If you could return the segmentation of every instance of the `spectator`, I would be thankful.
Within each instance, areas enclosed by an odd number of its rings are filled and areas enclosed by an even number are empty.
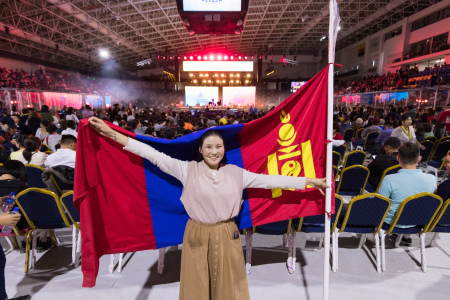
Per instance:
[[[113,123],[114,125],[119,126],[119,123],[123,121],[120,115],[117,115],[116,114],[115,119]]]
[[[61,140],[61,148],[54,153],[48,156],[45,162],[45,167],[50,168],[61,165],[70,167],[75,168],[76,149],[77,143],[77,139],[73,135],[67,134],[69,135],[62,135]]]
[[[448,179],[440,183],[437,189],[436,194],[442,198],[444,202],[450,198],[450,155],[449,155],[445,157],[446,161],[445,163],[447,176]]]
[[[190,122],[189,124],[189,120],[186,116],[184,119],[184,127],[182,127],[186,130],[190,130],[193,131],[193,126]]]
[[[50,122],[54,122],[53,116],[50,114],[49,107],[46,105],[42,105],[41,111],[40,113],[41,119],[42,121],[47,120]]]
[[[34,137],[29,137],[25,139],[24,144],[25,148],[23,152],[18,156],[18,160],[24,164],[31,164],[43,167],[46,159],[47,158],[47,154],[43,152],[40,152],[40,150],[42,143],[38,138]]]
[[[25,145],[24,144],[25,140],[28,136],[24,134],[20,134],[17,138],[11,141],[12,143],[17,149],[16,151],[12,152],[11,153],[9,158],[12,160],[18,160],[19,155],[22,154],[25,149]]]
[[[51,151],[56,152],[55,145],[61,142],[61,135],[58,134],[56,125],[52,124],[50,124],[47,128],[48,135],[44,140],[43,142],[47,145],[48,145]]]
[[[27,124],[32,135],[36,135],[36,131],[41,127],[41,120],[39,114],[33,111],[31,111],[27,121],[28,122]]]
[[[69,107],[66,114],[65,118],[67,121],[71,120],[75,122],[77,125],[79,122],[79,121],[78,117],[74,114],[74,110],[73,107]]]
[[[385,154],[377,155],[375,159],[367,166],[370,172],[368,183],[375,189],[377,188],[382,176],[384,171],[388,168],[399,164],[398,160],[397,162],[398,148],[400,147],[401,143],[399,139],[395,137],[390,137],[385,140],[384,146]]]
[[[53,122],[56,124],[59,124],[60,122],[60,118],[58,114],[57,115],[54,109],[50,109],[50,114],[51,114],[53,118]]]
[[[341,125],[340,126],[340,132],[343,137],[344,135],[344,133],[346,129],[351,128],[350,120],[348,116],[346,115],[345,114],[344,119]]]
[[[63,130],[62,129],[61,135],[73,135],[76,139],[77,137],[77,131],[75,129],[75,125],[76,127],[75,121],[71,120],[70,120],[68,121],[67,122],[67,128]]]
[[[151,126],[147,127],[147,128],[144,134],[144,135],[149,136],[155,137],[155,132],[154,127]]]
[[[139,135],[144,135],[147,127],[143,127],[140,121],[136,119],[131,122],[131,126],[135,133]]]
[[[381,146],[383,146],[385,142],[386,139],[390,137],[394,129],[392,126],[392,124],[390,121],[386,121],[384,125],[385,129],[381,131],[377,138],[376,137],[375,143],[381,143]]]
[[[426,148],[417,141],[413,127],[411,126],[412,122],[412,120],[411,116],[407,113],[406,113],[401,116],[401,119],[402,125],[394,129],[391,135],[393,137],[398,137],[402,143],[408,142],[412,143],[416,143],[421,149],[425,149]]]
[[[446,131],[445,124],[442,122],[438,121],[435,126],[434,129],[433,133],[435,137],[436,137],[438,141],[442,138],[448,136],[447,129]]]
[[[425,140],[424,133],[424,125],[421,123],[417,123],[415,129],[416,138],[418,142],[421,142]]]
[[[381,185],[379,190],[379,194],[389,198],[391,201],[391,206],[384,222],[390,225],[402,201],[408,197],[425,192],[433,193],[437,188],[435,176],[428,174],[424,174],[421,169],[417,169],[417,165],[419,161],[420,149],[417,144],[408,142],[401,144],[398,150],[398,157],[399,163],[402,169],[399,173],[386,176]],[[411,245],[412,241],[408,234],[403,236],[402,241],[409,246]],[[406,225],[400,225],[397,227],[413,227]]]
[[[434,135],[432,131],[432,127],[430,123],[425,123],[424,126],[424,137],[425,139],[429,137],[433,137]]]
[[[88,104],[87,106],[86,104],[85,109],[82,113],[82,117],[84,118],[88,118],[94,116],[94,114],[91,107]]]
[[[377,132],[379,134],[381,133],[382,129],[379,125],[378,127],[379,119],[373,119],[372,122],[373,125],[369,126],[363,130],[362,134],[361,132],[361,136],[364,140],[366,136],[366,135],[371,132]]]
[[[185,128],[184,130],[185,125],[184,121],[180,119],[177,124],[179,125],[175,128],[175,130],[177,135],[179,134],[183,135],[185,130]]]
[[[445,123],[446,131],[449,132],[450,130],[450,101],[446,106],[446,110],[440,113],[438,118],[437,121]]]
[[[38,138],[42,141],[43,140],[48,136],[47,128],[50,124],[50,121],[46,120],[43,120],[41,123],[40,128],[37,129],[35,135]]]

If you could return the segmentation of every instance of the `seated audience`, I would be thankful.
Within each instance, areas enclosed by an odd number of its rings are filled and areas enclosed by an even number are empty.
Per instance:
[[[340,132],[343,137],[344,135],[344,133],[346,129],[351,128],[350,120],[348,116],[344,116],[344,119],[340,126]]]
[[[411,116],[407,113],[406,113],[401,116],[401,121],[402,125],[394,129],[391,135],[393,137],[398,137],[402,143],[409,142],[409,143],[413,143],[417,144],[423,151],[426,148],[418,142],[415,135],[414,128],[410,125],[412,124],[412,120]]]
[[[432,131],[432,125],[429,123],[425,123],[424,126],[424,137],[425,139],[429,137],[433,137],[434,135]]]
[[[386,140],[386,139],[390,137],[394,129],[392,126],[392,122],[388,121],[386,121],[384,125],[385,129],[380,132],[378,136],[375,140],[375,143],[381,143],[381,146],[383,146]]]
[[[45,168],[51,168],[55,166],[64,165],[75,169],[76,149],[77,143],[77,139],[72,135],[63,135],[61,138],[61,148],[54,153],[48,156],[45,162]]]
[[[377,188],[382,176],[384,171],[388,168],[399,164],[398,160],[397,162],[398,148],[400,147],[401,143],[399,139],[395,137],[389,137],[385,142],[384,146],[385,154],[377,155],[375,159],[367,166],[370,172],[369,178],[367,184],[369,184],[375,189]]]
[[[48,145],[51,151],[56,152],[55,145],[61,142],[61,135],[58,134],[56,125],[52,124],[50,124],[47,128],[48,136],[42,141],[47,145]]]
[[[386,176],[383,181],[379,190],[379,194],[389,198],[391,201],[391,206],[384,222],[390,225],[402,201],[408,197],[424,192],[433,193],[437,188],[435,176],[429,174],[425,174],[421,169],[417,169],[417,165],[419,161],[420,149],[417,144],[407,142],[401,145],[398,150],[398,158],[401,169],[399,173]],[[408,245],[411,245],[412,241],[409,236],[405,235],[401,241]],[[398,225],[406,228],[411,226],[405,225]]]
[[[61,135],[73,135],[76,139],[77,137],[77,133],[76,129],[75,131],[76,125],[75,121],[71,120],[70,120],[68,121],[67,122],[67,128],[63,130],[62,129]]]
[[[24,164],[32,164],[43,167],[46,159],[48,155],[44,152],[40,152],[41,146],[42,146],[42,142],[38,138],[34,137],[29,137],[25,139],[24,144],[25,148],[23,152],[19,155],[17,160],[18,160]]]
[[[51,122],[48,120],[42,120],[41,125],[40,123],[40,128],[37,129],[35,135],[37,137],[42,141],[43,140],[48,136],[48,133],[46,128],[50,125]]]
[[[28,136],[24,134],[20,134],[17,138],[18,139],[13,139],[11,142],[16,149],[18,150],[11,152],[10,157],[11,160],[18,160],[19,155],[25,150],[24,140],[25,142],[25,140]]]
[[[141,120],[136,119],[131,122],[131,127],[136,134],[140,135],[144,135],[147,128],[148,127],[143,127],[140,121]]]

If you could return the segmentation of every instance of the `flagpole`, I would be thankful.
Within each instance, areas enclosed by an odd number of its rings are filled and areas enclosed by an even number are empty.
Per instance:
[[[328,59],[329,63],[328,78],[328,90],[327,113],[327,137],[328,141],[332,141],[333,109],[333,89],[334,65],[331,63],[334,63],[335,35],[334,36],[335,9],[334,5],[338,5],[334,0],[330,0],[329,27],[329,36]],[[330,228],[331,196],[331,188],[326,189],[325,206],[325,213],[324,217],[325,219],[324,248],[324,267],[323,300],[329,300],[329,285],[330,257]],[[326,150],[326,182],[328,186],[331,186],[332,174],[332,143],[328,142]]]

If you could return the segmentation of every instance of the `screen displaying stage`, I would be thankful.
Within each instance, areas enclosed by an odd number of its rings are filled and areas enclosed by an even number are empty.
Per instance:
[[[215,12],[222,11],[226,12],[229,11],[241,11],[241,0],[228,0],[224,1],[212,0],[183,0],[183,11],[211,11]]]
[[[199,105],[204,106],[206,105],[214,99],[214,103],[217,103],[218,98],[218,87],[211,87],[191,86],[185,86],[185,106],[195,106]]]
[[[291,82],[291,92],[294,93],[306,83],[306,81],[303,81],[299,82]]]
[[[233,105],[237,105],[246,106],[255,105],[255,99],[256,87],[252,86],[248,87],[223,87],[223,106]]]
[[[209,72],[253,72],[253,61],[183,61],[183,72],[196,72],[200,71]]]

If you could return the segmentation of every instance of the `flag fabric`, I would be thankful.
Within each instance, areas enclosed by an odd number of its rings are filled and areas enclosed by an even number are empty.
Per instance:
[[[333,34],[333,44],[331,48],[329,49],[330,53],[330,63],[334,63],[335,59],[335,48],[337,39],[337,35],[340,28],[339,26],[340,22],[339,7],[336,0],[332,0],[331,2],[330,0],[330,13],[332,13],[334,18],[334,23],[329,25],[332,26]]]
[[[79,127],[75,177],[74,203],[80,210],[81,221],[83,287],[94,287],[98,272],[99,259],[102,255],[154,249],[182,243],[185,226],[189,218],[180,200],[182,185],[176,178],[164,173],[149,161],[127,151],[118,143],[99,134],[88,126],[87,120],[82,120]],[[224,136],[227,163],[236,165],[252,172],[264,174],[319,178],[325,177],[327,84],[328,65],[295,93],[263,117],[248,123],[216,127]],[[243,192],[244,204],[235,221],[240,229],[304,216],[324,214],[324,196],[316,189],[307,186],[306,190],[282,190],[248,189]],[[107,125],[131,138],[137,139],[174,158],[191,161],[199,159],[198,141],[204,130],[172,140],[137,135],[111,124]]]

